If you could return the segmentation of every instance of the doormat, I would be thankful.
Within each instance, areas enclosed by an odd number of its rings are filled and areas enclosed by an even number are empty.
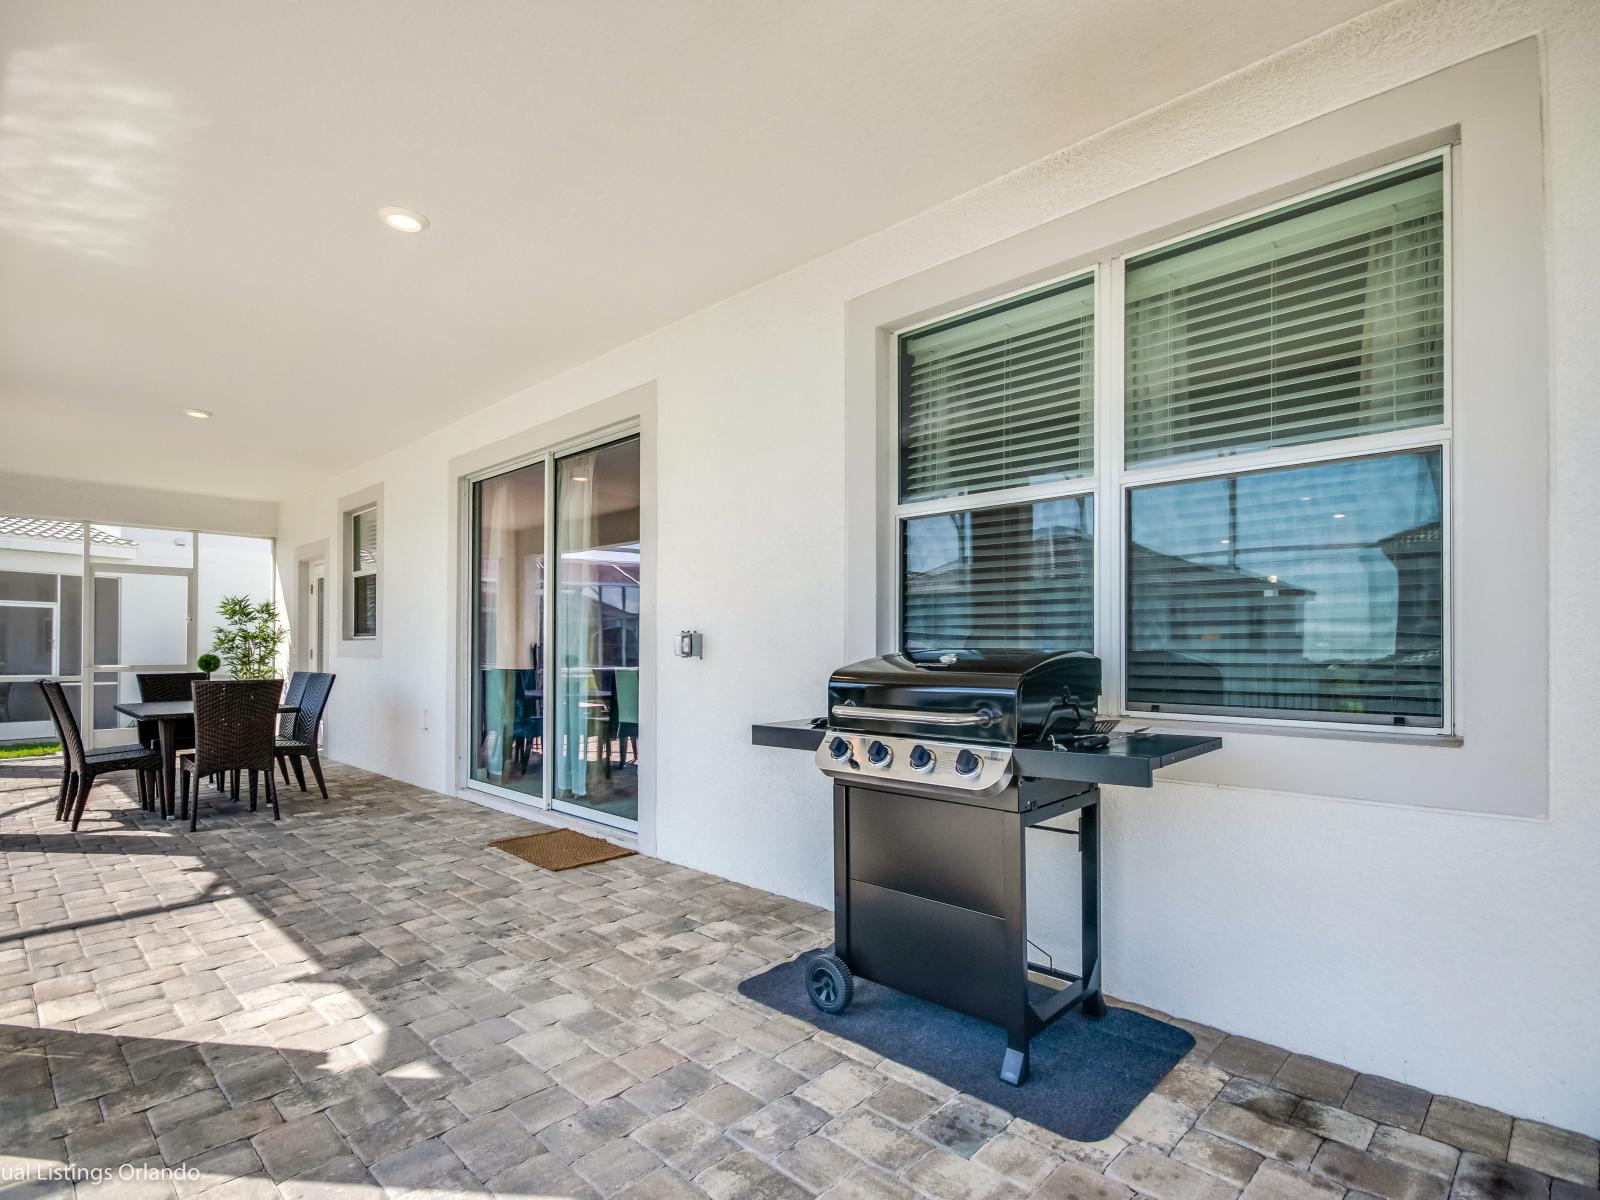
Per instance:
[[[490,846],[547,870],[561,871],[634,855],[634,851],[571,829],[557,829],[549,832],[491,841]]]
[[[999,1027],[858,977],[850,1007],[833,1016],[813,1006],[803,985],[805,964],[818,952],[810,952],[743,981],[737,989],[747,997],[848,1040],[1073,1141],[1094,1142],[1109,1136],[1196,1043],[1184,1030],[1130,1010],[1112,1007],[1097,1021],[1073,1009],[1031,1040],[1029,1078],[1020,1088],[1002,1082],[998,1076],[1007,1036]]]

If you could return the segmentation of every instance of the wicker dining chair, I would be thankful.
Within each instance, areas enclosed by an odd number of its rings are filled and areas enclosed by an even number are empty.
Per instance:
[[[57,800],[56,818],[64,821],[70,809],[72,831],[77,831],[96,779],[102,775],[125,770],[135,770],[140,805],[147,810],[158,790],[156,776],[160,763],[158,752],[141,745],[124,745],[86,749],[79,725],[59,681],[42,678],[39,682],[63,747],[64,761],[62,781]]]
[[[252,810],[256,809],[257,781],[263,774],[275,821],[281,818],[272,770],[279,698],[283,686],[281,680],[210,681],[192,684],[195,712],[196,746],[179,754],[181,812],[188,816],[190,831],[197,830],[201,791],[200,781],[207,776],[228,776],[240,772],[248,774]]]
[[[301,671],[296,671],[291,674],[283,699],[283,705],[299,708],[307,681],[312,673]],[[297,712],[280,714],[277,738],[282,739],[292,739]],[[289,782],[285,776],[285,784]]]
[[[151,672],[136,674],[135,678],[142,702],[165,702],[188,701],[192,699],[191,684],[210,678],[205,672]],[[172,723],[172,748],[174,752],[194,748],[194,726],[192,718],[183,718]],[[148,748],[159,749],[159,721],[137,721],[138,741]]]
[[[328,794],[319,758],[318,733],[335,679],[335,674],[318,672],[297,672],[290,684],[290,694],[285,703],[298,704],[299,710],[294,714],[290,733],[277,739],[275,754],[286,785],[289,781],[288,766],[292,764],[296,780],[302,792],[307,791],[301,759],[308,759],[323,799],[328,799]],[[302,681],[298,698],[293,694],[296,680]]]
[[[160,673],[139,673],[135,676],[142,702],[170,702],[191,700],[191,684],[207,680],[208,676],[205,672],[164,672]],[[193,748],[193,720],[184,720],[176,723],[175,750]],[[147,747],[153,747],[157,745],[159,721],[139,721],[137,725],[139,741]]]

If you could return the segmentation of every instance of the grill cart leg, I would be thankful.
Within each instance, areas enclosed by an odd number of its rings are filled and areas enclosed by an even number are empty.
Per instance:
[[[1001,1080],[1017,1087],[1026,1081],[1029,1069],[1029,1045],[1035,1026],[1028,990],[1025,828],[1021,814],[995,814],[1005,830],[1003,840],[1009,851],[1005,856],[1002,915],[1005,925],[1005,979],[996,982],[1004,989],[1004,1005],[1007,1046],[999,1073]]]
[[[1005,1052],[1000,1073],[1001,1080],[1009,1084],[1019,1086],[1026,1081],[1028,1073],[1028,1053],[1027,1040],[1024,1036],[1020,1041],[1020,1046],[1009,1046]]]
[[[1083,1013],[1090,1018],[1104,1017],[1106,1011],[1101,982],[1100,938],[1100,805],[1098,800],[1079,811],[1079,841],[1081,876],[1082,955]]]

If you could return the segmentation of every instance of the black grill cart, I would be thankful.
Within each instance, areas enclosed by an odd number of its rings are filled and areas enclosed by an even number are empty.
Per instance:
[[[836,1012],[848,1004],[854,977],[868,979],[993,1023],[1006,1031],[1007,1046],[999,1073],[1006,1082],[1020,1085],[1027,1077],[1029,1039],[1077,1005],[1092,1019],[1105,1013],[1101,987],[1100,878],[1101,784],[1148,788],[1162,767],[1221,748],[1218,737],[1150,734],[1115,736],[1100,750],[1071,750],[1018,747],[1012,751],[1013,778],[990,794],[877,787],[870,776],[834,778],[834,951],[811,962],[806,983],[817,1006]],[[1077,974],[1029,962],[1024,836],[1030,827],[1077,835],[1081,868],[1082,964]],[[753,744],[816,752],[828,732],[809,720],[754,725]],[[1076,812],[1076,830],[1045,824]],[[1052,989],[1047,999],[1030,999],[1030,982]]]

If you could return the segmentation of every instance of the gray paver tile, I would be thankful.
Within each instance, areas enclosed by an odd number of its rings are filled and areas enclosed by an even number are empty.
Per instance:
[[[252,1144],[266,1170],[274,1180],[281,1180],[302,1174],[331,1160],[348,1156],[349,1148],[325,1115],[314,1114],[269,1128],[252,1139]]]
[[[1238,1187],[1242,1187],[1251,1180],[1264,1160],[1262,1155],[1248,1148],[1195,1128],[1185,1134],[1171,1152],[1171,1157],[1224,1179]]]
[[[1533,1121],[1515,1120],[1511,1134],[1509,1159],[1512,1163],[1528,1167],[1547,1175],[1585,1186],[1594,1187],[1600,1174],[1600,1140]]]
[[[1342,1104],[1346,1110],[1413,1133],[1420,1133],[1432,1098],[1430,1093],[1418,1088],[1374,1075],[1359,1075]]]
[[[1229,1036],[1210,1054],[1209,1062],[1232,1075],[1241,1076],[1262,1083],[1270,1083],[1289,1058],[1289,1051],[1245,1037]]]
[[[478,1117],[446,1132],[442,1140],[473,1174],[483,1181],[500,1174],[544,1150],[528,1131],[507,1113],[497,1112]]]
[[[804,1188],[752,1154],[741,1150],[729,1155],[707,1168],[694,1178],[694,1183],[713,1200],[809,1200],[810,1194]]]
[[[1450,1193],[1452,1200],[1544,1200],[1549,1196],[1551,1184],[1550,1178],[1530,1168],[1464,1151]]]
[[[1340,1143],[1330,1141],[1323,1144],[1312,1164],[1312,1172],[1344,1187],[1388,1200],[1443,1200],[1447,1193],[1447,1184],[1438,1178],[1388,1158],[1353,1149]]]
[[[1454,1147],[1393,1126],[1379,1125],[1368,1148],[1371,1152],[1397,1161],[1448,1181],[1453,1178],[1460,1158],[1460,1151]]]
[[[1241,1194],[1241,1200],[1341,1200],[1344,1194],[1344,1187],[1327,1179],[1276,1161],[1266,1160],[1260,1167]]]
[[[1234,1186],[1214,1176],[1161,1154],[1157,1149],[1143,1145],[1131,1145],[1109,1165],[1106,1173],[1110,1178],[1156,1200],[1232,1200],[1238,1193]]]
[[[1197,1123],[1197,1128],[1237,1143],[1268,1157],[1302,1168],[1310,1165],[1319,1145],[1319,1137],[1307,1131],[1262,1117],[1248,1110],[1219,1100],[1207,1109]]]
[[[1433,1099],[1421,1130],[1424,1135],[1468,1151],[1503,1159],[1507,1153],[1512,1127],[1512,1117],[1486,1107],[1450,1097],[1437,1096]]]

